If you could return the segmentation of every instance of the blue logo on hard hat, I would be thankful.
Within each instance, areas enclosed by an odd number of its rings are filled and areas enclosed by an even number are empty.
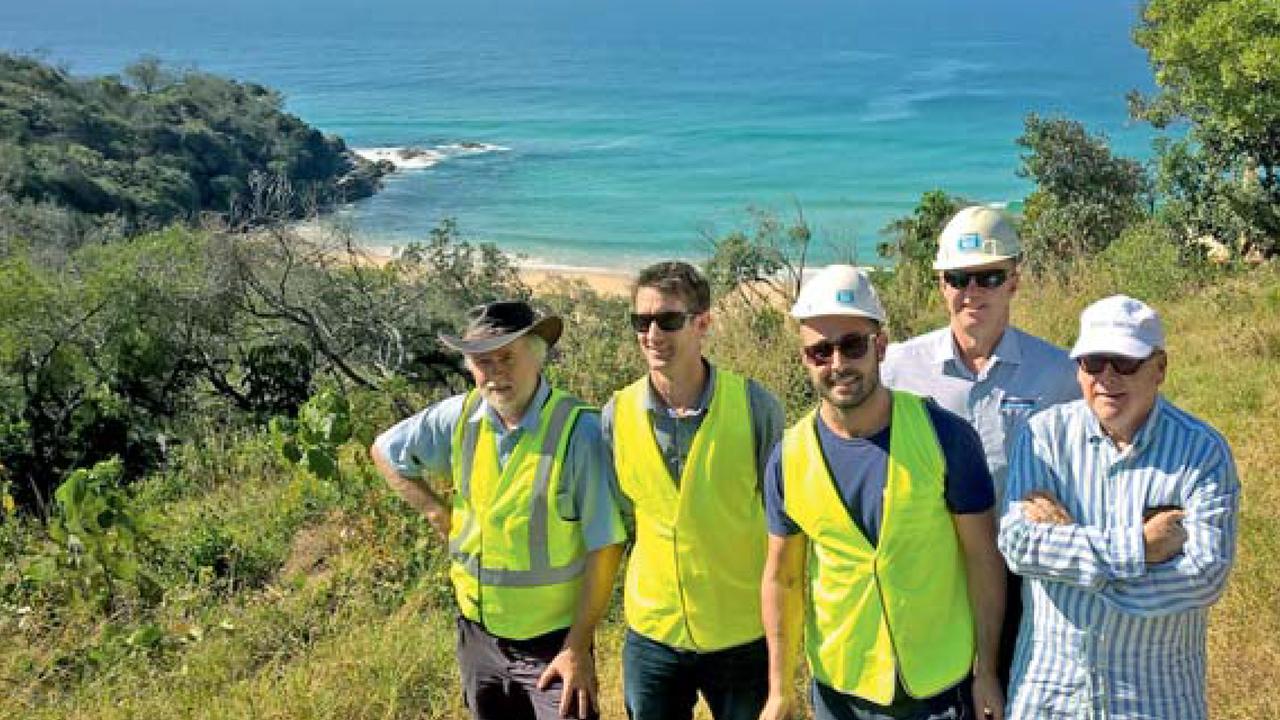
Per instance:
[[[968,233],[960,235],[957,239],[957,246],[958,250],[963,251],[977,250],[981,248],[982,244],[981,234],[976,233]]]
[[[838,290],[836,294],[836,302],[843,304],[853,304],[855,300],[855,294],[853,290],[849,289]]]

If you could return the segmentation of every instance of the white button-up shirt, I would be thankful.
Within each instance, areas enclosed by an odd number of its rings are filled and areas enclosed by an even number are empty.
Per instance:
[[[959,356],[949,326],[899,343],[890,344],[880,370],[882,381],[889,387],[931,397],[941,406],[967,420],[978,431],[995,485],[998,502],[1004,498],[1009,450],[1030,416],[1048,407],[1080,398],[1082,393],[1076,380],[1076,365],[1061,348],[1012,327],[1006,329],[985,367],[977,375],[969,370]]]

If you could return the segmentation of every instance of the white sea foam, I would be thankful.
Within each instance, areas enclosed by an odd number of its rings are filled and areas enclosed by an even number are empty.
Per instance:
[[[353,148],[353,152],[361,157],[374,162],[389,161],[399,170],[424,170],[455,157],[472,156],[490,153],[510,151],[509,147],[488,143],[466,141],[460,142],[441,144],[426,148],[415,146],[360,148]]]

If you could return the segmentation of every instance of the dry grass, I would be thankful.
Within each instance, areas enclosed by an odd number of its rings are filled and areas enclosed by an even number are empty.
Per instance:
[[[12,608],[0,608],[0,681],[8,690],[0,696],[0,717],[69,718],[193,717],[429,719],[463,718],[453,658],[453,630],[438,563],[414,575],[399,567],[423,551],[413,545],[416,524],[360,504],[341,515],[322,515],[296,537],[286,572],[268,587],[217,597],[196,597],[199,589],[174,588],[149,620],[162,626],[173,642],[152,653],[128,648],[104,663],[86,663],[82,656],[103,647],[110,622],[87,616],[64,616],[62,623],[22,630],[9,620]],[[1213,612],[1210,633],[1212,718],[1241,720],[1280,716],[1280,439],[1280,272],[1265,270],[1153,300],[1167,320],[1171,366],[1166,396],[1219,428],[1232,443],[1245,491],[1238,562],[1227,593]],[[784,323],[730,314],[719,321],[712,346],[714,359],[763,380],[787,399],[793,413],[807,403],[793,342]],[[1014,320],[1025,329],[1065,344],[1073,338],[1078,313],[1087,303],[1126,285],[1124,277],[1084,272],[1088,281],[1025,283]],[[280,490],[237,495],[240,479],[229,477],[194,486],[168,516],[177,534],[206,507],[234,520],[243,538],[279,512]],[[623,717],[620,660],[621,625],[616,608],[599,634],[598,660],[606,719]],[[417,577],[406,590],[403,577]]]

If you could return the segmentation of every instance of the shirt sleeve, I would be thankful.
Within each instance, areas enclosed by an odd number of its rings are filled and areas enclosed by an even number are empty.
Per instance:
[[[756,444],[757,468],[758,477],[763,478],[774,448],[780,440],[785,427],[785,411],[780,401],[770,392],[754,380],[748,380],[750,410],[752,415],[754,439]]]
[[[613,489],[617,485],[611,455],[603,437],[600,418],[595,411],[584,411],[579,413],[570,439],[563,471],[567,480],[562,486],[562,496],[557,498],[557,506],[563,520],[579,520],[587,552],[625,541],[626,534]]]
[[[930,402],[927,406],[943,453],[946,467],[944,492],[947,508],[954,514],[976,514],[991,510],[995,504],[994,482],[988,467],[984,450],[976,430],[962,418]]]
[[[398,472],[406,478],[418,478],[425,475],[446,476],[450,474],[450,458],[453,433],[461,419],[466,394],[460,394],[446,399],[430,406],[421,412],[398,423],[378,436],[375,441],[375,446]]]
[[[783,492],[783,482],[781,466],[781,444],[777,443],[767,462],[764,478],[764,499],[766,519],[769,533],[776,536],[792,536],[800,533],[801,529],[785,512]]]
[[[1208,607],[1222,595],[1235,555],[1240,488],[1236,467],[1224,440],[1216,445],[1213,456],[1198,464],[1190,483],[1191,493],[1184,506],[1186,514],[1183,523],[1188,535],[1181,554],[1163,563],[1146,565],[1143,576],[1113,582],[1103,590],[1103,599],[1121,611],[1140,616],[1157,616]]]
[[[1141,526],[1109,528],[1032,522],[1025,518],[1020,500],[1034,490],[1048,491],[1058,498],[1064,498],[1062,478],[1056,468],[1045,437],[1053,427],[1041,421],[1047,416],[1037,415],[1019,436],[1010,461],[1009,484],[999,528],[998,545],[1009,567],[1014,573],[1028,577],[1065,583],[1096,591],[1116,580],[1136,578],[1144,573],[1145,553]]]

